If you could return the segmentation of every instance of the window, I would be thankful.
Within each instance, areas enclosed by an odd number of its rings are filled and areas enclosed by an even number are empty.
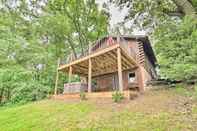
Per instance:
[[[135,73],[134,72],[130,72],[128,75],[128,82],[131,83],[135,81]]]

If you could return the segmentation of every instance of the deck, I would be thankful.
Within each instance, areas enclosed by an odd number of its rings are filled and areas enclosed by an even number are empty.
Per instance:
[[[92,50],[89,47],[89,51],[86,55],[73,60],[68,63],[64,64],[58,66],[57,72],[62,71],[66,73],[68,73],[69,78],[67,83],[71,83],[72,75],[75,74],[79,75],[81,77],[87,78],[88,92],[88,93],[92,93],[95,97],[96,94],[92,92],[92,87],[91,81],[92,83],[92,78],[102,75],[118,72],[119,90],[121,92],[123,92],[123,84],[122,71],[130,69],[137,69],[139,73],[138,77],[139,87],[141,89],[143,89],[143,78],[141,74],[141,70],[137,61],[135,52],[131,51],[129,47],[128,48],[128,44],[123,41],[120,41],[117,37],[117,41],[111,44],[105,44],[105,46]],[[105,92],[100,96],[111,96],[111,93],[107,93]],[[91,94],[87,94],[88,97],[91,97]],[[57,80],[56,82],[56,87],[57,85]],[[71,96],[68,97],[72,97],[72,94]]]
[[[137,63],[135,59],[136,58],[131,57],[131,56],[127,50],[127,49],[122,46],[122,44],[120,44],[116,43],[116,44],[110,46],[103,49],[98,50],[94,52],[92,52],[88,55],[81,58],[75,60],[67,64],[61,65],[59,65],[61,66],[57,69],[61,71],[69,72],[69,67],[72,66],[72,73],[74,74],[78,74],[83,76],[87,76],[88,74],[88,63],[89,59],[91,59],[93,68],[92,69],[92,77],[97,76],[105,74],[112,73],[117,71],[117,49],[120,48],[121,52],[122,70],[125,70],[138,67],[137,66]]]

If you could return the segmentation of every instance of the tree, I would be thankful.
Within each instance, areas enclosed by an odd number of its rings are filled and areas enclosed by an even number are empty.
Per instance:
[[[90,41],[93,41],[107,33],[107,17],[103,12],[98,10],[94,0],[83,1],[73,0],[66,1],[62,0],[51,0],[47,1],[43,0],[36,1],[22,0],[4,0],[0,2],[0,75],[0,104],[33,101],[41,99],[54,92],[53,92],[55,80],[56,64],[57,58],[61,57],[63,59],[67,58],[71,51],[76,55],[85,51],[86,48]],[[60,77],[64,74],[60,74],[58,93],[62,90],[63,84],[67,81],[67,77]]]
[[[181,80],[185,81],[190,80],[197,79],[197,45],[196,47],[197,39],[197,20],[190,16],[186,16],[183,21],[180,24],[172,22],[168,22],[167,24],[163,25],[158,28],[157,29],[154,34],[155,44],[155,48],[157,56],[158,61],[160,66],[160,72],[163,78],[169,78],[177,80]]]
[[[174,0],[172,1],[176,4],[177,8],[177,12],[182,13],[182,15],[187,15],[191,16],[192,15],[196,15],[197,8],[197,4],[196,0]]]
[[[165,21],[167,21],[171,20],[175,18],[177,19],[181,19],[186,15],[192,15],[197,18],[196,14],[197,8],[197,4],[196,0],[164,0],[166,1],[160,0],[142,0],[144,1],[138,0],[120,0],[114,1],[116,0],[111,0],[112,3],[114,3],[122,9],[124,7],[128,8],[129,12],[128,15],[125,16],[125,20],[121,23],[121,26],[125,26],[127,23],[131,23],[131,26],[126,30],[131,30],[136,29],[146,31],[146,33],[152,34],[157,26],[161,24],[165,24]]]
[[[75,57],[77,57],[77,53],[81,52],[81,54],[85,54],[85,49],[87,48],[89,43],[97,39],[102,36],[106,35],[107,29],[107,17],[104,13],[104,12],[98,10],[97,5],[96,5],[94,0],[83,1],[73,0],[70,1],[66,0],[52,0],[50,1],[49,1],[46,7],[47,7],[45,11],[51,13],[46,13],[46,14],[42,19],[41,17],[41,22],[43,19],[43,23],[41,26],[45,28],[46,30],[44,31],[48,38],[52,40],[52,38],[54,43],[59,43],[65,44],[64,46],[71,49]],[[50,26],[50,28],[48,27],[46,26]]]
[[[152,39],[156,53],[157,58],[158,60],[158,64],[160,68],[160,75],[165,78],[169,78],[177,80],[183,80],[183,81],[197,78],[196,74],[197,70],[196,65],[196,53],[197,49],[196,42],[197,18],[196,14],[197,10],[197,4],[196,0],[168,0],[164,1],[160,0],[154,1],[146,0],[140,1],[142,0],[135,0],[125,1],[120,0],[116,1],[111,1],[116,3],[120,8],[128,7],[130,12],[125,18],[125,20],[122,24],[129,22],[133,23],[131,27],[127,27],[129,30],[135,28],[139,30],[143,30],[150,34],[154,39]]]

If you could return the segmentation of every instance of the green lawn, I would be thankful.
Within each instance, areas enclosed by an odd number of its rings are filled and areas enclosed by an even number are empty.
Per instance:
[[[107,130],[105,131],[114,130],[121,130],[125,131],[129,130],[140,131],[166,131],[195,130],[197,127],[197,109],[196,102],[190,102],[190,98],[183,96],[179,95],[175,92],[170,90],[164,90],[160,91],[151,91],[146,93],[142,96],[132,101],[128,101],[126,100],[119,104],[114,104],[110,99],[104,100],[89,100],[80,102],[79,100],[69,100],[65,101],[51,100],[45,100],[20,106],[10,107],[6,107],[0,108],[0,131],[45,131],[66,130],[73,131],[82,130],[86,131],[93,130]],[[191,104],[184,106],[185,102],[189,102]]]

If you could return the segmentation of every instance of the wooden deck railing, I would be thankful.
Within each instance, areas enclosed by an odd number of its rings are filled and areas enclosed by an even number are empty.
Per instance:
[[[111,45],[120,44],[120,48],[121,46],[124,50],[125,51],[131,56],[135,59],[136,59],[136,53],[131,47],[130,49],[128,45],[128,41],[127,41],[123,38],[118,38],[120,39],[116,38],[118,39],[113,39],[113,43],[109,43],[111,44],[107,43],[109,42],[108,39],[104,39],[96,41],[93,45],[89,45],[88,47],[82,55],[82,53],[78,53],[77,56],[77,58],[75,58],[73,54],[70,54],[67,58],[66,60],[62,61],[61,60],[61,64],[65,64],[69,63],[73,61],[89,55],[96,52],[111,46]]]

